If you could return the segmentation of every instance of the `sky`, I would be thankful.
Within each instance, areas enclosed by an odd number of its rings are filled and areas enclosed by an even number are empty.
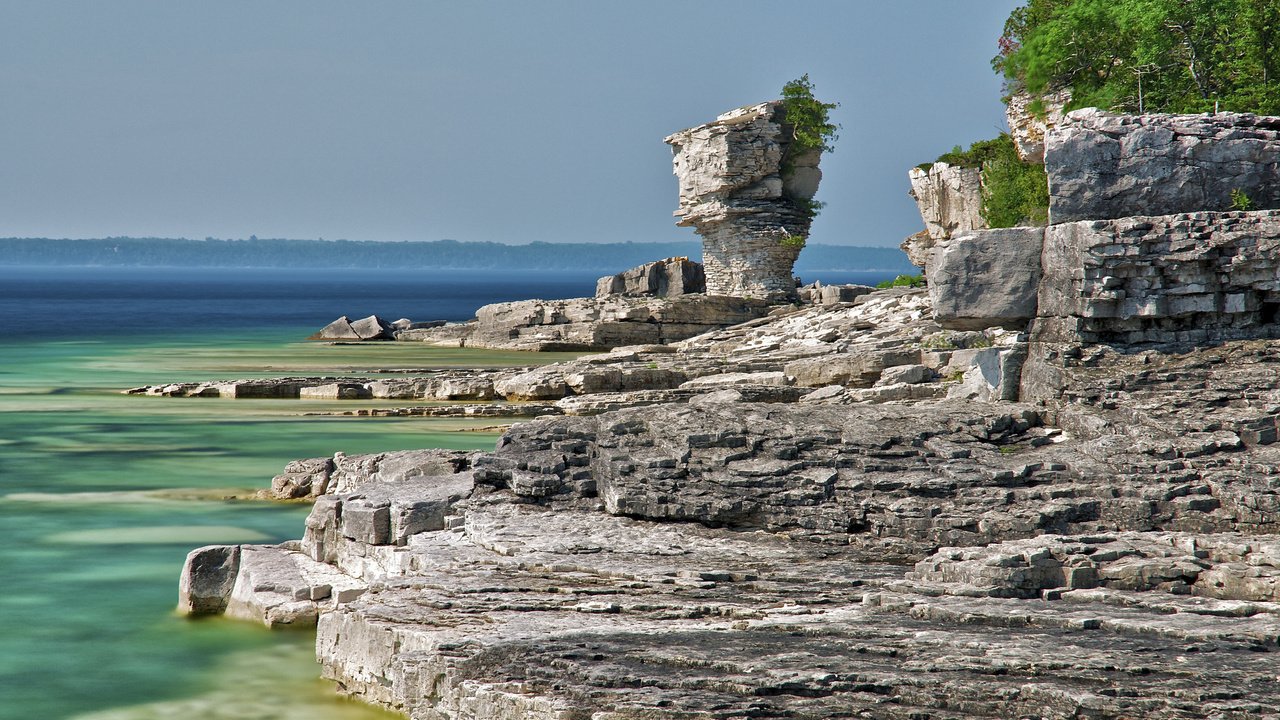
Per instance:
[[[398,241],[446,239],[505,242],[653,242],[694,239],[693,230],[674,226],[677,188],[665,135],[712,120],[724,110],[776,98],[784,83],[808,72],[820,99],[841,103],[831,116],[842,126],[835,152],[824,157],[820,199],[828,204],[814,223],[810,242],[891,247],[923,226],[908,193],[907,170],[958,145],[995,136],[1005,128],[1000,81],[988,67],[1004,20],[1019,0],[643,0],[513,0],[505,1],[163,0],[0,0],[0,237],[276,237]]]

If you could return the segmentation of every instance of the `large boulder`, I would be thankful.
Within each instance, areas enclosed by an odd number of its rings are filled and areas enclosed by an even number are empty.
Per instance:
[[[667,297],[688,294],[697,294],[705,292],[705,276],[702,264],[683,257],[665,259],[639,266],[615,275],[603,277],[597,282],[596,298],[616,295]]]
[[[997,326],[1012,329],[1023,328],[1036,315],[1037,297],[1041,276],[1041,259],[1045,229],[1037,227],[1021,227],[970,232],[953,238],[933,249],[927,269],[929,293],[933,304],[935,320],[944,328],[974,330]]]
[[[309,340],[330,341],[360,341],[393,339],[396,329],[392,324],[377,316],[373,315],[353,321],[344,315],[335,320],[308,338]]]
[[[239,545],[216,545],[197,548],[188,554],[180,577],[178,611],[190,615],[222,614],[227,608],[227,603],[239,569],[241,550]]]

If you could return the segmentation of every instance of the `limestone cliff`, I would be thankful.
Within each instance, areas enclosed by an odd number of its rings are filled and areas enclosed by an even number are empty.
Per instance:
[[[1045,166],[1074,218],[1043,228],[962,231],[936,246],[928,266],[929,288],[860,293],[843,302],[791,309],[670,345],[637,347],[488,379],[496,395],[551,400],[572,417],[546,417],[512,427],[488,454],[393,453],[292,463],[275,483],[283,496],[317,496],[302,540],[282,545],[201,548],[189,555],[180,604],[188,613],[225,613],[274,625],[317,624],[317,657],[343,690],[418,720],[834,718],[1278,718],[1275,655],[1280,649],[1280,386],[1276,283],[1280,211],[1216,212],[1216,190],[1251,176],[1229,160],[1193,194],[1175,187],[1145,192],[1106,176],[1096,197],[1071,188],[1080,159],[1055,157],[1069,147],[1097,147],[1087,113],[1049,131]],[[1197,157],[1268,156],[1270,119],[1149,116],[1104,120],[1137,142],[1162,128],[1212,128]],[[1203,173],[1175,141],[1134,153],[1090,154],[1140,177]],[[1245,189],[1267,203],[1269,178]]]
[[[674,171],[679,180],[679,225],[694,227],[703,239],[703,260],[708,294],[750,297],[787,297],[796,291],[791,271],[812,223],[811,201],[820,183],[819,150],[793,157],[790,152],[791,134],[782,100],[740,108],[721,115],[715,121],[670,135],[665,141],[672,146]]]

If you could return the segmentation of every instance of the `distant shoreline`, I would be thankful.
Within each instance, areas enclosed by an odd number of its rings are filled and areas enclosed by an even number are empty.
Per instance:
[[[701,257],[701,245],[696,241],[649,243],[532,243],[521,245],[446,240],[423,242],[257,239],[242,240],[139,238],[63,239],[31,238],[0,238],[0,267],[68,267],[250,269],[330,269],[550,271],[567,270],[613,273],[666,257]],[[803,251],[795,267],[797,273],[848,272],[912,273],[918,271],[897,248],[845,246],[812,244]]]

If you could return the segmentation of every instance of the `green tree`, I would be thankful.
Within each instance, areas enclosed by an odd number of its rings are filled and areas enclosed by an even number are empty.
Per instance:
[[[1011,89],[1040,94],[1062,87],[1072,90],[1072,107],[1096,106],[1119,111],[1202,112],[1215,109],[1277,114],[1280,104],[1280,0],[1032,0],[1014,11],[1006,22],[993,67],[1004,75]]]
[[[800,155],[812,150],[820,150],[824,152],[832,152],[838,136],[839,125],[831,122],[829,116],[830,111],[838,107],[838,103],[825,103],[816,99],[813,93],[814,88],[807,73],[802,76],[783,85],[781,96],[784,103],[786,120],[793,128],[793,145],[790,151],[792,155]]]

